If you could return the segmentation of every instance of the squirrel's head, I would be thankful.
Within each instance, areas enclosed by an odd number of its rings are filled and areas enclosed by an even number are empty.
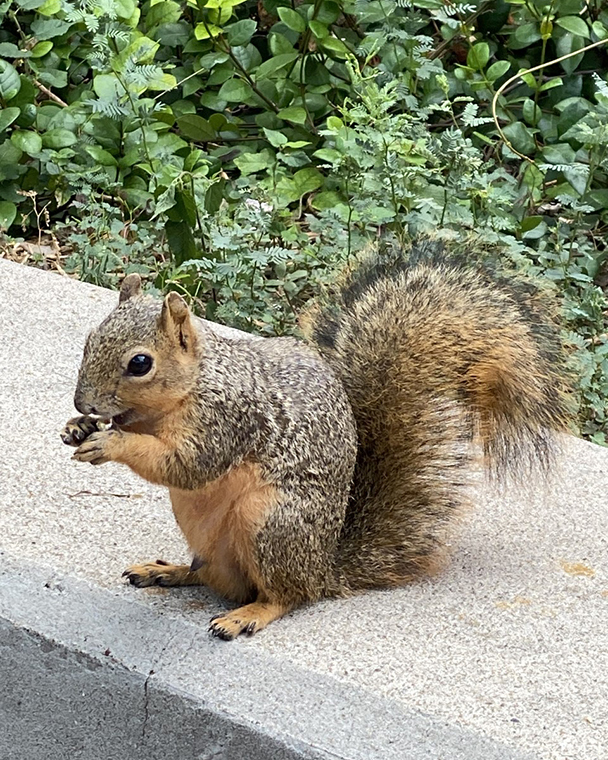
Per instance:
[[[124,278],[121,288],[118,307],[88,336],[80,369],[74,403],[80,413],[98,415],[105,419],[112,418],[119,426],[156,417],[178,407],[189,395],[197,380],[201,349],[197,331],[186,303],[176,292],[170,292],[162,302],[141,293],[141,278],[134,273]]]

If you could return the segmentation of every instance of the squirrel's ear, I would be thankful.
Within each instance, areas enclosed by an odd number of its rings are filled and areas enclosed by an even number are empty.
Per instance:
[[[119,299],[119,303],[122,303],[141,292],[141,278],[139,274],[133,273],[128,275],[123,279],[120,290]]]
[[[188,350],[194,347],[196,340],[196,329],[192,323],[190,311],[185,301],[178,293],[172,291],[165,298],[162,309],[160,319],[160,326],[163,331],[170,336],[178,339],[183,349]]]

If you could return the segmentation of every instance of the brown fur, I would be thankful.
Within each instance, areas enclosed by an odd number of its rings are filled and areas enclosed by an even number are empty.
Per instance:
[[[556,332],[532,287],[450,258],[438,245],[424,243],[408,259],[399,252],[365,260],[344,273],[338,294],[310,310],[303,323],[307,333],[345,385],[357,422],[360,445],[351,497],[340,542],[341,583],[350,589],[402,584],[436,567],[452,524],[467,505],[467,474],[471,468],[473,439],[480,443],[488,470],[498,476],[523,474],[533,463],[547,467],[551,460],[552,430],[566,430],[570,421],[561,349]]]
[[[85,416],[69,423],[64,433],[66,443],[79,446],[73,457],[96,465],[110,460],[124,463],[146,479],[169,487],[175,516],[196,558],[192,567],[157,562],[133,566],[126,573],[134,586],[207,584],[231,600],[252,603],[212,620],[210,631],[223,639],[254,632],[300,604],[333,595],[347,595],[362,589],[400,585],[437,570],[445,553],[448,533],[466,505],[473,439],[477,437],[488,469],[497,475],[526,473],[526,464],[550,465],[551,431],[566,429],[569,420],[559,340],[531,290],[452,257],[427,242],[415,248],[409,261],[403,254],[372,258],[344,274],[339,294],[311,310],[307,319],[310,348],[291,339],[224,340],[193,320],[180,296],[169,294],[162,305],[141,295],[137,279],[126,279],[118,307],[87,340],[74,403]],[[141,352],[153,362],[142,376],[131,375],[130,360]],[[113,420],[112,429],[100,431],[91,413]]]

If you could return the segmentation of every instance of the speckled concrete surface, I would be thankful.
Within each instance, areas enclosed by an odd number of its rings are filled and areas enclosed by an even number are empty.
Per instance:
[[[73,413],[72,396],[84,335],[114,306],[115,294],[0,260],[0,550],[4,559],[3,583],[7,593],[27,576],[48,577],[68,588],[90,589],[90,605],[114,604],[125,625],[104,634],[105,644],[115,652],[132,624],[131,616],[172,629],[170,638],[154,637],[149,646],[162,648],[165,674],[157,661],[158,677],[209,703],[204,683],[215,679],[229,657],[232,693],[218,708],[224,709],[263,662],[265,686],[259,704],[275,711],[267,717],[281,737],[286,731],[306,747],[314,730],[314,705],[306,705],[298,738],[298,720],[284,716],[290,693],[301,695],[302,682],[334,694],[333,705],[343,706],[331,719],[334,737],[319,725],[316,750],[340,757],[516,758],[533,757],[545,760],[607,760],[608,750],[608,451],[568,438],[553,481],[498,492],[485,485],[477,486],[477,507],[460,528],[450,566],[439,578],[394,591],[369,593],[350,600],[330,601],[296,612],[250,640],[228,643],[207,641],[205,630],[210,615],[222,608],[222,601],[203,590],[137,590],[124,586],[119,576],[126,564],[144,559],[188,560],[184,544],[174,524],[167,495],[113,464],[95,468],[73,462],[57,433]],[[49,595],[28,610],[26,592],[5,597],[5,617],[57,640],[70,639],[69,627],[55,630],[50,621],[60,609]],[[399,715],[404,727],[427,720],[410,749],[399,753]],[[72,622],[74,647],[81,646],[92,623],[86,617]],[[370,728],[365,706],[373,704],[378,733],[377,744],[365,744]],[[265,724],[249,694],[249,706],[239,718]],[[183,653],[184,641],[203,653],[198,666]],[[191,684],[177,673],[186,661]],[[457,754],[454,731],[465,750]]]

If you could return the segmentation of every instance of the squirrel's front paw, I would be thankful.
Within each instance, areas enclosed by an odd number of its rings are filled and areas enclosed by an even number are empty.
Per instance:
[[[61,433],[61,439],[67,445],[78,447],[92,434],[99,431],[99,425],[102,424],[100,419],[86,415],[87,416],[80,416],[70,419],[66,424]]]
[[[112,429],[92,433],[79,447],[74,454],[72,458],[82,462],[88,462],[94,465],[98,465],[115,459],[114,453],[117,449],[124,434],[117,430]]]

